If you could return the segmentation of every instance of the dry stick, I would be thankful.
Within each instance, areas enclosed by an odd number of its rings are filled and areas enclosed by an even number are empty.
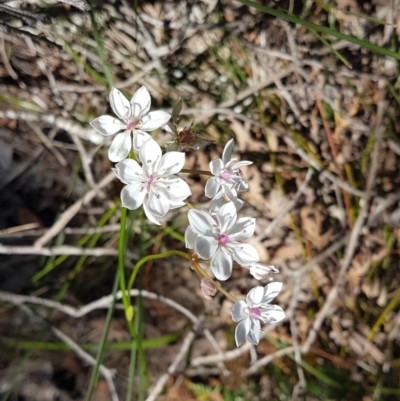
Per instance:
[[[104,256],[118,256],[118,249],[96,248],[83,248],[66,245],[60,246],[48,247],[26,246],[9,246],[0,244],[0,254],[15,255],[40,255],[47,256],[70,255],[83,255],[99,257]],[[138,257],[137,253],[127,252],[127,258],[134,259]]]
[[[39,145],[38,147],[30,157],[28,156],[22,163],[18,164],[16,168],[15,168],[6,175],[0,183],[0,190],[4,188],[7,185],[14,180],[31,166],[35,161],[37,159],[40,157],[44,150],[43,146]],[[0,113],[1,115],[1,110]]]
[[[52,143],[49,139],[36,124],[32,124],[31,122],[27,121],[27,124],[49,150],[54,156],[57,160],[62,166],[66,166],[67,165],[67,161],[57,148],[54,147]]]
[[[87,140],[95,144],[98,144],[102,142],[100,134],[97,134],[94,129],[87,129],[78,124],[76,124],[69,120],[60,117],[55,115],[37,114],[27,112],[10,110],[0,110],[0,118],[6,118],[14,120],[20,120],[32,122],[38,122],[38,121],[47,123],[67,132],[73,135],[76,135],[82,139]]]
[[[269,236],[273,233],[274,229],[279,225],[295,206],[299,199],[305,191],[311,179],[313,174],[313,170],[309,169],[303,182],[297,191],[293,199],[289,202],[287,204],[284,208],[278,215],[267,227],[262,234],[262,237]]]
[[[175,373],[179,365],[183,359],[186,355],[195,337],[195,331],[198,327],[202,319],[199,319],[198,323],[194,326],[192,331],[189,332],[185,338],[181,348],[178,354],[168,369],[167,372],[162,375],[154,386],[149,395],[146,399],[146,401],[155,401],[157,397],[162,391],[164,387],[169,379],[171,375]]]
[[[76,147],[79,153],[81,158],[83,171],[87,182],[89,184],[90,188],[94,188],[96,185],[90,166],[91,162],[83,145],[80,138],[74,134],[70,134],[70,136]]]
[[[290,320],[291,333],[293,346],[294,350],[295,358],[299,380],[298,383],[294,386],[292,396],[292,401],[296,401],[300,395],[302,395],[306,388],[306,381],[304,371],[301,364],[302,360],[301,353],[298,341],[298,335],[297,324],[295,320],[295,315]]]
[[[384,101],[378,102],[377,120],[376,137],[372,154],[371,164],[366,187],[366,195],[358,217],[351,232],[348,245],[345,253],[335,286],[331,290],[323,307],[318,315],[306,340],[302,347],[302,352],[305,353],[309,351],[309,349],[315,340],[318,332],[326,316],[329,312],[333,303],[337,296],[344,280],[346,272],[352,261],[362,229],[368,218],[369,202],[371,198],[372,190],[377,176],[379,161],[379,154],[382,141],[382,123],[384,107]]]
[[[11,237],[40,236],[47,232],[47,229],[33,229],[40,225],[37,223],[29,223],[29,224],[18,226],[8,228],[0,231],[0,236]],[[72,228],[66,227],[63,232],[67,235],[77,235],[110,233],[120,231],[120,224],[111,224],[98,227],[94,227]]]
[[[28,307],[22,304],[18,304],[23,311],[30,316],[34,315],[34,316],[39,318],[42,322],[49,326],[54,335],[69,346],[77,355],[80,358],[90,366],[95,366],[97,362],[95,358],[85,351],[73,340],[63,332],[51,324],[48,320],[44,318],[40,315],[34,312]],[[114,382],[113,383],[114,372],[102,364],[100,366],[100,371],[107,383],[111,397],[112,401],[119,401],[119,400]]]
[[[332,182],[349,193],[362,198],[366,195],[364,192],[352,187],[347,183],[328,171],[324,170],[318,161],[314,160],[289,137],[284,133],[283,138],[288,146],[292,147],[301,158],[319,172],[321,177],[325,177]],[[229,109],[218,106],[217,108],[205,109],[191,109],[185,110],[180,114],[198,114],[199,116],[195,121],[200,122],[206,118],[219,113],[230,115],[240,120],[248,121],[254,125],[262,127],[262,125],[259,121],[238,114]]]
[[[311,157],[302,149],[295,143],[293,139],[286,135],[283,135],[283,139],[287,145],[293,148],[296,152],[305,162],[309,164],[319,172],[321,177],[326,178],[333,183],[337,185],[349,193],[362,198],[366,197],[366,193],[355,188],[351,186],[346,182],[340,179],[333,174],[326,170],[324,170],[320,163]]]
[[[218,343],[208,329],[204,329],[203,333],[213,347],[217,352],[217,354],[222,355],[223,355],[223,351],[220,347]],[[230,374],[229,370],[226,368],[222,361],[221,361],[217,363],[218,367],[222,372],[224,376],[229,376]]]
[[[251,87],[244,90],[232,99],[227,101],[223,102],[217,106],[219,109],[232,107],[233,105],[262,90],[268,86],[274,84],[278,80],[283,79],[296,70],[296,69],[293,65],[285,70],[272,75],[260,83],[256,84]],[[195,123],[199,123],[209,116],[215,114],[213,111],[204,110],[202,114],[195,118]]]
[[[321,253],[312,259],[300,268],[289,272],[292,277],[297,277],[301,278],[303,276],[315,266],[322,262],[333,254],[347,244],[349,239],[349,234],[344,236],[340,236],[339,239],[327,248]]]
[[[338,157],[338,153],[331,129],[326,119],[326,114],[321,100],[319,96],[317,96],[316,101],[317,106],[322,119],[323,124],[328,141],[331,151],[333,157],[333,161],[337,171],[341,180],[345,179],[342,168],[337,161]],[[353,224],[351,205],[350,197],[348,193],[342,190],[343,193],[344,201],[346,209],[349,227],[351,228]]]
[[[88,192],[86,194],[83,198],[77,201],[62,213],[62,214],[55,224],[41,237],[35,241],[34,245],[37,247],[41,247],[60,232],[68,223],[79,211],[81,207],[89,203],[97,194],[101,189],[111,183],[115,176],[114,172],[110,172],[99,182],[97,186]]]
[[[381,125],[383,116],[384,104],[382,100],[378,105],[376,139],[374,145],[370,170],[367,182],[365,195],[363,204],[358,217],[351,231],[344,257],[341,264],[341,268],[339,272],[337,280],[334,286],[331,290],[324,305],[321,309],[303,345],[300,347],[301,353],[308,353],[316,338],[317,334],[321,327],[327,315],[331,310],[333,303],[336,299],[348,268],[350,265],[354,255],[362,229],[368,216],[369,202],[371,198],[372,189],[375,182],[378,170],[379,158],[379,153],[382,140]],[[282,351],[277,356],[277,353],[261,358],[258,362],[248,369],[247,374],[255,373],[261,367],[265,366],[269,363],[276,357],[286,355],[293,352],[294,347],[289,347],[279,351]]]
[[[95,366],[97,362],[95,358],[85,351],[74,341],[64,333],[55,327],[51,325],[51,329],[54,334],[62,341],[68,345],[79,357],[90,365]],[[112,371],[102,364],[100,364],[99,368],[101,373],[105,379],[107,383],[111,397],[112,401],[117,401],[119,400],[115,385],[113,379],[114,374]]]
[[[0,300],[11,303],[15,305],[20,305],[28,303],[38,305],[56,310],[65,314],[73,318],[80,318],[95,310],[102,309],[107,309],[113,301],[113,295],[105,296],[88,304],[78,308],[63,304],[59,302],[38,297],[21,295],[0,291]],[[166,297],[144,290],[131,289],[130,294],[132,298],[140,295],[146,298],[153,299],[163,303],[168,306],[176,310],[189,319],[194,325],[198,325],[200,319],[187,309],[178,303]],[[210,342],[214,349],[220,354],[223,352],[209,331],[205,328],[204,333],[206,337]],[[122,299],[122,292],[118,291],[116,294],[115,299],[119,300]]]
[[[95,310],[102,309],[107,309],[113,301],[113,295],[105,296],[86,305],[79,307],[74,307],[55,301],[34,296],[30,296],[20,295],[3,291],[0,291],[0,300],[11,303],[15,305],[19,305],[27,303],[38,305],[57,310],[73,318],[80,318]],[[178,303],[170,299],[154,293],[143,290],[141,291],[134,289],[130,291],[130,296],[135,297],[140,295],[146,298],[157,300],[173,308],[188,318],[193,324],[197,324],[198,320],[196,316],[192,314],[189,310],[185,308]],[[115,299],[118,300],[122,299],[122,292],[120,291],[116,293]]]

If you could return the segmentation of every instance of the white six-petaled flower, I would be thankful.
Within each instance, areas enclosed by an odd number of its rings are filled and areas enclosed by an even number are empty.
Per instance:
[[[238,193],[244,192],[248,190],[248,185],[244,178],[240,169],[243,166],[252,164],[252,161],[237,161],[237,159],[231,159],[231,156],[234,145],[234,140],[232,139],[225,145],[221,160],[220,158],[211,161],[209,165],[211,173],[215,176],[209,179],[206,184],[205,191],[206,196],[210,198],[219,198],[225,195],[229,200],[233,201],[237,200]]]
[[[181,152],[170,152],[163,155],[160,146],[150,137],[141,147],[139,151],[138,156],[142,164],[142,167],[134,160],[130,159],[126,159],[116,165],[114,171],[119,179],[126,184],[121,193],[122,206],[132,210],[139,208],[142,204],[146,215],[150,221],[156,224],[160,224],[159,219],[165,216],[170,209],[180,207],[186,204],[182,201],[190,196],[191,192],[187,183],[176,175],[183,167],[185,159],[185,154]]]
[[[151,103],[150,95],[146,87],[143,86],[135,92],[130,102],[117,88],[112,88],[110,94],[110,104],[113,111],[118,116],[119,120],[109,115],[103,115],[93,120],[90,124],[102,135],[107,136],[117,134],[112,142],[108,152],[109,159],[113,162],[118,162],[127,158],[132,148],[138,152],[142,144],[151,137],[147,132],[152,131],[166,124],[172,116],[164,111],[155,111],[149,112]]]
[[[186,247],[190,249],[194,248],[196,252],[201,258],[206,260],[211,259],[210,266],[213,274],[219,280],[226,280],[232,275],[232,258],[241,265],[248,265],[256,262],[260,259],[258,253],[254,246],[239,242],[250,237],[254,233],[255,227],[255,218],[237,218],[237,212],[233,202],[229,202],[219,208],[212,216],[209,211],[192,209],[188,213],[189,225],[185,233]]]
[[[283,284],[279,282],[273,282],[264,287],[260,286],[254,288],[247,294],[246,301],[240,300],[234,304],[231,312],[232,318],[235,322],[239,322],[235,331],[235,339],[237,346],[240,346],[246,338],[250,342],[256,346],[260,340],[261,322],[268,323],[277,323],[285,318],[285,313],[279,305],[271,305],[270,302],[280,293]]]

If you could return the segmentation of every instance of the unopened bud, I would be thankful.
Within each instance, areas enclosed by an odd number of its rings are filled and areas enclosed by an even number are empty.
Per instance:
[[[206,278],[202,278],[200,284],[200,286],[204,296],[207,300],[211,300],[213,296],[217,293],[217,288],[215,284],[212,280]]]
[[[257,280],[270,279],[270,273],[279,273],[279,270],[272,265],[267,265],[260,263],[255,263],[248,266],[242,266],[245,268],[249,270],[251,275]]]

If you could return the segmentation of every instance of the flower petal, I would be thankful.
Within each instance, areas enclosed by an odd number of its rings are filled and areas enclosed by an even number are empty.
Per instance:
[[[213,160],[209,163],[209,167],[212,174],[216,176],[218,176],[223,168],[224,168],[224,165],[221,159],[218,158],[218,159]]]
[[[254,163],[251,161],[240,161],[236,163],[231,166],[230,167],[231,170],[237,170],[244,166],[251,165]]]
[[[237,326],[235,330],[235,341],[238,348],[243,342],[245,340],[250,329],[250,319],[248,318],[243,320],[237,325]]]
[[[174,203],[178,202],[179,204],[185,199],[191,195],[191,191],[189,185],[182,179],[176,177],[176,176],[160,179],[158,181],[160,188],[166,195],[170,200],[170,201]]]
[[[185,161],[185,153],[181,152],[170,152],[163,155],[158,169],[159,174],[167,175],[171,175],[176,174],[181,171],[184,165]]]
[[[222,160],[225,166],[231,159],[231,156],[234,145],[234,140],[232,139],[229,141],[228,141],[224,148],[224,150],[222,156]]]
[[[144,142],[140,149],[139,153],[140,159],[142,162],[142,166],[148,177],[149,176],[155,173],[158,169],[162,154],[161,148],[160,147],[155,140],[150,137],[146,142]]]
[[[185,238],[186,248],[191,249],[193,249],[195,245],[195,240],[196,242],[197,235],[192,229],[190,225],[189,225],[186,230],[185,233]]]
[[[126,124],[123,123],[117,119],[108,115],[104,115],[97,118],[90,122],[90,125],[98,132],[102,135],[106,136],[113,135],[117,133],[126,128]]]
[[[230,278],[232,271],[232,259],[230,255],[225,247],[220,246],[212,257],[210,263],[210,267],[215,277],[219,280],[224,281]]]
[[[140,117],[146,114],[150,110],[151,102],[151,98],[149,93],[146,87],[142,85],[134,94],[130,102],[132,113],[131,112],[131,117]]]
[[[281,307],[277,305],[269,305],[268,309],[265,309],[261,311],[261,315],[263,320],[267,323],[277,323],[281,321],[286,317],[285,313]]]
[[[129,102],[121,92],[117,89],[113,87],[111,90],[109,98],[111,107],[115,114],[121,119],[125,121],[129,116],[130,114],[130,104]]]
[[[167,123],[170,120],[171,116],[169,113],[162,111],[152,111],[154,112],[150,112],[142,117],[142,119],[141,124],[137,127],[142,130],[147,131],[152,131],[161,127]]]
[[[232,318],[234,322],[238,322],[248,317],[248,313],[246,313],[246,308],[247,310],[248,306],[245,301],[241,300],[239,300],[233,305],[231,313]]]
[[[159,192],[160,193],[156,193],[153,191],[150,192],[147,204],[148,209],[151,214],[157,217],[162,217],[166,215],[170,208],[170,204],[168,199],[163,193]]]
[[[212,177],[208,179],[208,180],[205,187],[205,195],[209,198],[214,198],[216,195],[221,186],[216,177]]]
[[[191,209],[188,213],[188,219],[193,231],[200,235],[212,236],[212,228],[215,224],[213,219],[207,211],[203,210],[199,210]]]
[[[260,305],[263,299],[264,291],[264,287],[260,286],[259,286],[252,288],[247,295],[246,300],[247,304],[253,307],[254,306]]]
[[[123,183],[127,184],[137,182],[142,182],[142,169],[136,161],[131,159],[125,159],[116,165],[114,170],[117,176]]]
[[[235,224],[237,216],[237,214],[235,206],[232,202],[228,202],[220,207],[217,212],[217,216],[219,223],[221,235],[222,233],[226,233],[228,232],[228,228]]]
[[[147,140],[151,139],[151,136],[147,133],[143,131],[137,130],[132,130],[133,137],[132,135],[133,141],[133,150],[134,148],[135,152],[139,152],[141,147]]]
[[[241,265],[248,265],[259,261],[259,255],[255,247],[249,244],[228,243],[228,247],[232,250],[235,261]]]
[[[249,342],[255,345],[258,345],[260,340],[260,336],[261,328],[260,322],[261,321],[252,319],[251,322],[250,329],[247,335],[247,338]]]
[[[111,162],[119,162],[127,158],[132,147],[132,141],[129,133],[125,132],[116,135],[116,137],[114,138],[108,151],[108,156]]]
[[[147,206],[149,197],[145,197],[143,204],[143,208],[147,218],[153,223],[157,225],[161,225],[161,223],[157,220],[155,216],[152,215]]]
[[[274,282],[267,284],[264,288],[264,293],[262,302],[265,303],[269,303],[278,295],[282,288],[282,283],[280,282]]]
[[[234,226],[229,229],[228,233],[232,239],[233,240],[237,241],[241,241],[248,238],[254,234],[255,229],[256,219],[254,218],[239,218],[236,222]]]
[[[203,259],[207,260],[213,257],[216,252],[218,248],[218,242],[215,238],[206,236],[199,236],[196,238],[195,245],[195,250],[198,255]]]
[[[121,194],[121,198],[122,206],[127,208],[131,210],[134,210],[138,208],[142,205],[144,198],[146,194],[146,190],[143,187],[142,183],[134,183],[126,186],[122,189]]]

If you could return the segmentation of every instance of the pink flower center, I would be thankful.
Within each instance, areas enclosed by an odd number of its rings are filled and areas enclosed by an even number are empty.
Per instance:
[[[148,178],[148,182],[147,180],[148,185],[150,185],[154,182],[155,178],[153,175],[150,175]]]
[[[224,180],[228,180],[232,175],[230,171],[228,170],[224,170],[219,176],[220,178]]]
[[[130,121],[132,122],[129,122],[126,128],[127,131],[132,130],[135,128],[137,128],[135,127],[139,124],[135,121]]]
[[[229,236],[226,234],[223,234],[219,235],[219,243],[222,245],[226,245],[229,241]]]
[[[260,309],[256,307],[254,308],[249,307],[248,310],[250,315],[251,315],[256,318],[261,319],[261,314]]]

